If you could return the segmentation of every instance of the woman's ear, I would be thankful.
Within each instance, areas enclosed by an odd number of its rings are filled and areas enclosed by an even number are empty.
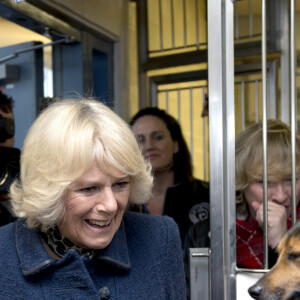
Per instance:
[[[178,153],[179,149],[179,146],[178,141],[174,141],[174,153],[173,151],[174,154]]]

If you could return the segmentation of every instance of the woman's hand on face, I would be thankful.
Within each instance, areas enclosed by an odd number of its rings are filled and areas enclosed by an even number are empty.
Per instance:
[[[287,219],[286,208],[282,205],[269,201],[268,204],[268,244],[273,250],[277,246],[280,241],[287,231]],[[253,210],[256,211],[256,220],[261,228],[263,230],[263,203],[253,202],[252,205]]]

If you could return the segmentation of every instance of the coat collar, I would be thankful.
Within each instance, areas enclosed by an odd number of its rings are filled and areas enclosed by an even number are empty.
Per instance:
[[[25,220],[19,219],[16,223],[15,237],[16,239],[16,246],[21,268],[24,275],[30,275],[38,272],[42,269],[46,268],[51,265],[59,263],[59,261],[50,257],[43,244],[42,239],[38,231],[29,229],[26,225]],[[129,257],[125,231],[124,221],[122,221],[120,226],[109,246],[104,249],[99,251],[96,257],[97,260],[108,262],[118,268],[125,269],[130,269],[131,265]],[[76,255],[74,250],[70,250],[61,261],[66,259],[70,256]]]
[[[122,221],[120,226],[113,239],[109,245],[104,249],[98,252],[98,255],[95,257],[99,260],[103,260],[108,262],[114,265],[124,269],[130,269],[131,265],[129,257],[127,242],[126,237],[124,221]]]

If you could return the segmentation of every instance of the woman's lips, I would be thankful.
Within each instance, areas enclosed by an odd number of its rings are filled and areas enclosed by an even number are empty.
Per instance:
[[[111,219],[106,221],[102,221],[89,219],[85,221],[87,222],[87,223],[92,226],[105,227],[110,225],[111,221]]]
[[[160,155],[156,154],[151,154],[149,155],[148,155],[144,158],[149,159],[150,159],[150,160],[158,157]]]

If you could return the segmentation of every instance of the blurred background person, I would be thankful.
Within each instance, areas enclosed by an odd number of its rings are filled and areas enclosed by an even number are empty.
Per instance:
[[[139,142],[140,148],[145,160],[150,162],[153,169],[154,181],[153,194],[146,204],[130,209],[155,215],[166,215],[172,217],[178,225],[182,242],[183,254],[185,267],[187,298],[189,299],[190,274],[189,261],[189,247],[194,245],[198,241],[204,242],[203,246],[209,246],[209,213],[210,209],[209,198],[209,183],[198,179],[193,176],[193,170],[190,153],[182,133],[180,125],[175,118],[164,111],[156,107],[149,107],[139,111],[130,121],[133,131],[136,135]],[[193,235],[196,224],[198,229],[197,236]]]
[[[21,159],[21,176],[11,184],[10,193],[14,214],[20,218],[16,222],[0,227],[0,299],[172,299],[185,299],[185,287],[183,262],[181,258],[181,244],[177,224],[170,218],[145,215],[127,211],[128,202],[145,203],[150,198],[153,181],[150,164],[145,163],[136,140],[128,125],[109,108],[97,101],[86,99],[60,100],[46,109],[33,124],[24,142]]]
[[[263,249],[263,164],[262,124],[258,123],[253,125],[238,135],[236,139],[236,202],[237,217],[236,224],[237,248],[237,265],[240,267],[251,268],[264,268]],[[269,267],[273,266],[277,259],[276,247],[284,235],[291,226],[292,200],[291,157],[291,132],[289,126],[278,120],[267,120],[267,160],[268,230],[269,262]],[[296,197],[297,217],[299,217],[300,211],[299,205],[300,193],[300,141],[299,136],[296,136],[296,188],[295,193]]]
[[[141,209],[144,212],[156,215],[167,215],[171,217],[175,220],[179,227],[182,243],[184,244],[185,237],[189,229],[192,225],[209,218],[209,183],[193,177],[193,170],[190,153],[181,131],[180,125],[175,118],[164,111],[156,107],[149,107],[139,111],[130,121],[133,131],[136,135],[144,158],[152,164],[154,179],[153,195]]]
[[[10,222],[15,221],[15,217],[12,211],[10,203],[8,199],[8,190],[10,185],[12,181],[19,172],[19,165],[20,153],[19,149],[14,148],[14,137],[15,131],[13,111],[13,99],[7,96],[0,90],[0,227]]]
[[[0,146],[10,147],[14,147],[14,124],[13,107],[14,103],[12,98],[7,96],[0,90],[0,122],[1,126],[0,131]]]

